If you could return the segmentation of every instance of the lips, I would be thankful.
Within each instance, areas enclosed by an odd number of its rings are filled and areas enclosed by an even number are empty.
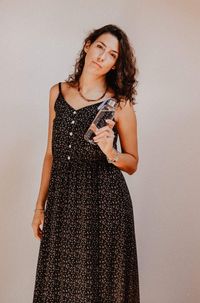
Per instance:
[[[97,63],[98,62],[93,61],[93,63],[94,63],[99,67],[101,68],[102,66]]]

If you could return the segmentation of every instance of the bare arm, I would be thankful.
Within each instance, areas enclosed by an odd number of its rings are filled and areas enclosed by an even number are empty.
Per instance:
[[[118,130],[122,151],[119,155],[118,161],[113,163],[113,164],[130,175],[132,175],[137,169],[137,167],[139,159],[138,153],[137,132],[137,122],[135,112],[133,108],[133,105],[129,102],[131,101],[127,101],[127,103],[121,107],[123,108],[118,111],[115,121],[116,119],[116,126]],[[112,151],[108,156],[111,158],[116,154],[114,147]]]
[[[55,117],[55,112],[54,108],[56,97],[57,99],[58,91],[58,85],[56,84],[50,88],[49,97],[49,114],[48,135],[48,139],[47,146],[43,162],[42,173],[40,185],[39,192],[36,204],[36,208],[39,209],[44,209],[49,185],[51,171],[53,158],[52,151],[52,135],[53,121]]]

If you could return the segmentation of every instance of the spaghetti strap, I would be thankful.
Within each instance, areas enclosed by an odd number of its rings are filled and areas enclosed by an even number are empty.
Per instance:
[[[59,92],[62,96],[61,86],[61,82],[57,83],[59,84]]]

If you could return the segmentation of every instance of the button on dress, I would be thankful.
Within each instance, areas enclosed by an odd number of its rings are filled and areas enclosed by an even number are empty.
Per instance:
[[[76,110],[64,99],[61,89],[61,83],[59,83],[59,94],[55,102],[55,109],[56,115],[53,122],[52,139],[52,148],[53,160],[46,203],[43,228],[43,233],[40,243],[36,272],[33,299],[33,303],[140,303],[137,251],[135,233],[133,208],[130,193],[121,170],[111,163],[107,162],[106,156],[97,145],[91,144],[84,139],[84,135],[98,111],[98,107],[102,102],[86,106]],[[118,132],[115,124],[113,130],[115,135],[113,146],[117,149]]]

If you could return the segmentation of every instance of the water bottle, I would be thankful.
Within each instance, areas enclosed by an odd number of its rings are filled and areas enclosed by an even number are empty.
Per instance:
[[[106,100],[97,108],[100,109],[94,119],[90,126],[84,135],[84,139],[90,143],[95,145],[98,143],[94,142],[93,137],[96,135],[92,128],[92,124],[95,124],[97,128],[100,128],[108,124],[106,122],[105,120],[108,119],[113,119],[115,111],[115,108],[117,103],[116,99],[112,98],[110,98]]]

